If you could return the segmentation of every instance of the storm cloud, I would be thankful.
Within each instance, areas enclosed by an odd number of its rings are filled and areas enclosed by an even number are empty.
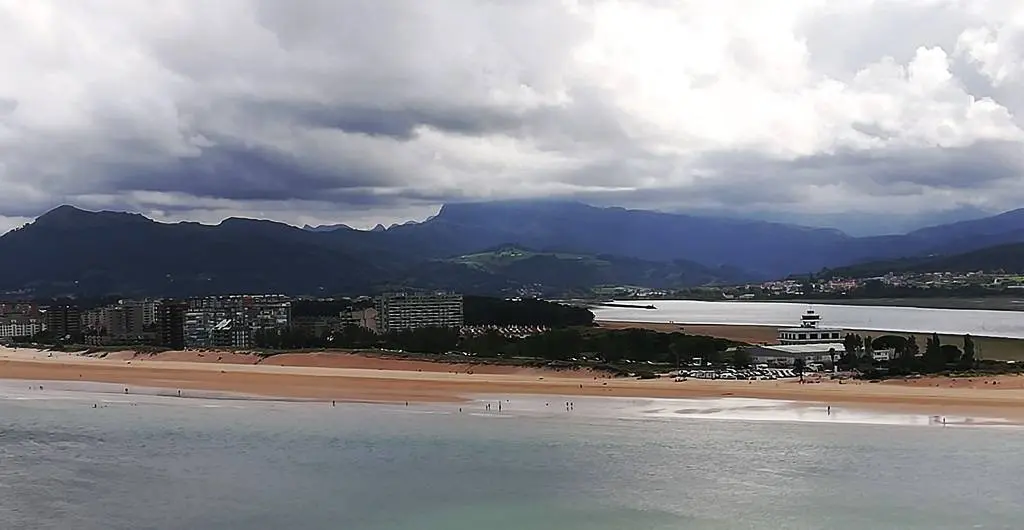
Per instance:
[[[297,224],[339,223],[367,226],[429,216],[445,201],[564,196],[594,203],[729,215],[752,215],[798,222],[844,222],[892,214],[902,227],[960,213],[996,212],[1024,205],[1024,4],[1016,0],[682,1],[658,0],[449,0],[434,3],[397,0],[219,0],[213,3],[194,0],[0,0],[0,146],[0,232],[64,202],[88,208],[132,210],[161,219],[213,222],[231,215],[267,217]]]

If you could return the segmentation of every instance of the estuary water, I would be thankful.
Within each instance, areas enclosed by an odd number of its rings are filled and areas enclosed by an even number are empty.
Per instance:
[[[966,334],[995,337],[1024,338],[1024,312],[963,309],[937,309],[908,307],[818,304],[812,307],[822,315],[822,325],[861,330],[877,330],[961,335]],[[768,302],[713,302],[685,300],[623,301],[624,304],[654,305],[656,310],[622,307],[599,307],[594,310],[598,320],[638,322],[673,322],[695,324],[723,324],[785,326],[799,323],[801,314],[807,311],[810,306],[806,303]]]
[[[1015,427],[946,427],[894,417],[850,414],[855,421],[800,422],[801,415],[832,418],[809,406],[791,415],[785,403],[718,400],[710,401],[580,399],[567,411],[563,398],[510,398],[499,413],[486,412],[484,401],[457,405],[407,406],[214,400],[24,389],[22,383],[4,383],[0,392],[0,528],[98,530],[189,529],[501,530],[838,529],[1017,529],[1024,518],[1024,493],[1019,482],[1024,464],[1024,432]]]

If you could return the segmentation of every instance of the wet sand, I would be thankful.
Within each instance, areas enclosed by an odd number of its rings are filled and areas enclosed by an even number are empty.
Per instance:
[[[371,402],[454,402],[467,400],[474,395],[549,395],[669,398],[751,398],[844,405],[928,414],[958,414],[1024,420],[1024,377],[1007,376],[966,381],[939,378],[881,383],[853,382],[842,384],[830,381],[804,384],[794,381],[683,381],[610,378],[588,371],[561,371],[503,366],[482,366],[373,358],[343,353],[291,354],[274,357],[256,365],[257,356],[208,352],[185,361],[193,352],[119,360],[115,354],[104,359],[21,350],[13,351],[0,348],[0,379],[40,381],[73,381],[115,383],[131,390],[132,386],[184,390],[219,391],[270,397]]]

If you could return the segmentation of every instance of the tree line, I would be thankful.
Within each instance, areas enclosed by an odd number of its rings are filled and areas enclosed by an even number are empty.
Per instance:
[[[963,371],[977,368],[978,364],[974,340],[969,334],[963,336],[961,345],[944,343],[936,332],[926,339],[924,351],[922,352],[915,336],[884,335],[876,338],[854,334],[847,334],[844,338],[844,351],[836,365],[841,369],[859,369],[864,371],[887,368],[890,375],[907,375],[915,373],[927,374],[958,370]],[[894,357],[886,362],[874,362],[873,357],[874,352],[889,349],[894,351]]]
[[[706,364],[731,364],[749,366],[750,356],[741,350],[729,351],[736,343],[723,339],[679,333],[664,333],[640,329],[613,330],[579,327],[558,328],[524,338],[506,337],[493,330],[478,336],[464,336],[455,328],[425,328],[382,334],[357,326],[349,327],[317,336],[306,330],[297,328],[260,330],[254,336],[256,347],[277,350],[327,348],[398,350],[411,353],[438,354],[457,352],[483,358],[524,358],[576,362],[586,360],[602,363],[638,362],[668,365],[691,363],[696,357]]]
[[[472,326],[487,325],[510,326],[541,326],[551,328],[558,328],[574,326],[588,326],[593,324],[595,315],[587,308],[530,298],[520,299],[507,299],[492,297],[465,295],[463,299],[464,324]],[[365,309],[374,306],[372,301],[355,302],[348,300],[297,300],[292,302],[292,318],[335,317],[342,313]]]

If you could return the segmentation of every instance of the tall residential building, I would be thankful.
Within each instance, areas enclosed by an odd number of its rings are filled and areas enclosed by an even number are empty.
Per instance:
[[[252,346],[256,332],[264,330],[288,328],[291,323],[291,302],[288,297],[277,295],[233,295],[190,299],[185,315],[184,331],[186,347],[231,347],[242,348]]]
[[[432,327],[461,328],[463,324],[463,298],[461,294],[447,293],[392,293],[382,295],[376,299],[377,313],[377,327],[380,332],[385,333]]]
[[[117,304],[96,308],[85,312],[81,318],[82,331],[87,335],[102,337],[109,341],[129,341],[134,342],[150,340],[154,339],[151,327],[154,323],[155,315],[155,309],[154,302],[147,300],[121,300]]]
[[[182,350],[186,348],[185,333],[185,318],[187,307],[186,303],[169,300],[165,300],[158,304],[156,308],[156,321],[159,331],[159,341],[160,345],[176,350]]]
[[[79,309],[76,307],[68,305],[51,306],[46,310],[45,317],[46,329],[55,337],[59,339],[70,338],[74,340],[80,337],[81,333],[81,319]]]

